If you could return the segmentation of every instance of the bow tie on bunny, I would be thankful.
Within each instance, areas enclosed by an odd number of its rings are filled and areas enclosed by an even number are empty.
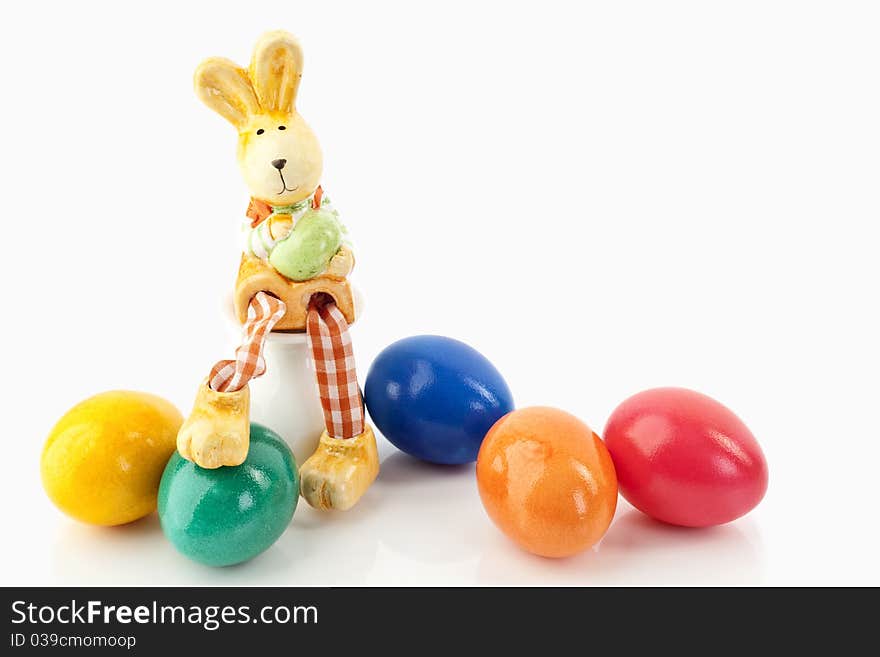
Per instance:
[[[346,509],[354,505],[378,474],[378,456],[372,429],[365,423],[363,404],[358,388],[348,325],[355,320],[353,293],[347,279],[355,261],[344,239],[345,230],[319,186],[323,165],[322,152],[316,136],[294,106],[303,68],[303,55],[298,40],[284,31],[267,32],[257,43],[247,70],[227,59],[215,57],[204,60],[195,73],[195,90],[200,100],[235,126],[238,134],[237,160],[244,180],[251,193],[245,244],[234,296],[235,311],[244,328],[244,340],[233,360],[219,361],[199,389],[193,411],[178,433],[178,452],[206,469],[243,464],[249,450],[249,380],[262,374],[266,366],[262,357],[264,341],[273,330],[306,330],[311,346],[326,428],[314,453],[300,468],[302,495],[314,507]]]
[[[287,214],[292,215],[308,208],[315,209],[322,207],[323,195],[323,189],[319,186],[312,196],[295,204],[289,205],[273,205],[252,197],[245,215],[251,220],[250,227],[255,228],[266,219],[275,214]]]

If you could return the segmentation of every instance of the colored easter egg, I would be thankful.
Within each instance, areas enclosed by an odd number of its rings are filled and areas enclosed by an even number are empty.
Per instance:
[[[269,260],[273,267],[285,276],[295,281],[303,281],[311,279],[325,270],[329,261],[338,250],[342,242],[343,236],[342,227],[333,211],[325,209],[307,211],[296,223],[294,228],[288,237],[277,244],[271,253]]]
[[[402,339],[385,348],[376,358],[369,370],[364,387],[365,403],[375,424],[386,438],[401,450],[419,459],[440,464],[457,464],[473,462],[487,431],[502,416],[514,408],[512,395],[500,373],[483,355],[464,343],[447,337],[424,335]]]
[[[651,517],[672,524],[691,527],[713,526],[731,521],[752,510],[764,496],[768,483],[768,469],[762,450],[751,432],[733,412],[708,396],[683,388],[657,388],[638,393],[626,400],[613,411],[605,430],[605,440],[616,466],[622,495],[634,506]]]
[[[566,557],[585,550],[599,541],[608,529],[616,509],[618,488],[614,465],[602,440],[584,423],[569,413],[549,407],[529,407],[509,413],[493,426],[484,440],[477,459],[476,472],[479,493],[485,509],[492,521],[510,538],[527,551],[546,557]]]
[[[80,521],[97,525],[119,525],[136,520],[156,510],[159,484],[165,465],[175,449],[177,432],[183,421],[181,414],[172,404],[161,398],[147,393],[127,391],[112,391],[98,394],[75,405],[57,422],[47,439],[41,457],[41,478],[48,496],[59,509]]]
[[[166,536],[181,553],[198,562],[213,566],[227,566],[247,561],[269,548],[285,531],[296,509],[299,493],[298,469],[290,449],[278,435],[262,425],[251,423],[248,457],[241,465],[205,470],[175,453],[168,462],[161,480],[158,508],[162,528]]]

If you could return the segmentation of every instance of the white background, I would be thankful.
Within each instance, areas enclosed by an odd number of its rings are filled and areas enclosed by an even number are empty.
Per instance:
[[[880,460],[877,225],[880,215],[880,14],[876,3],[831,1],[442,3],[218,2],[201,3],[4,3],[0,20],[2,84],[3,364],[2,584],[880,584],[877,475]],[[322,139],[326,164],[324,184],[357,241],[356,282],[368,297],[367,312],[353,331],[362,381],[376,352],[397,338],[425,332],[455,336],[484,352],[506,376],[519,406],[546,404],[572,411],[600,432],[614,407],[633,392],[660,385],[691,386],[737,411],[760,440],[770,465],[770,487],[763,504],[742,520],[711,530],[686,530],[655,524],[623,503],[599,548],[560,562],[524,554],[495,529],[482,512],[471,467],[445,468],[414,463],[380,438],[383,474],[359,506],[348,514],[319,515],[302,502],[290,528],[275,546],[250,564],[215,570],[186,561],[163,538],[155,516],[127,527],[97,530],[66,519],[46,499],[39,480],[40,447],[56,419],[77,400],[111,388],[141,389],[163,395],[188,412],[198,382],[214,361],[233,352],[220,307],[235,278],[238,227],[249,197],[236,168],[234,130],[197,101],[190,85],[200,59],[219,54],[245,64],[260,32],[282,26],[300,36],[307,59],[297,106]]]

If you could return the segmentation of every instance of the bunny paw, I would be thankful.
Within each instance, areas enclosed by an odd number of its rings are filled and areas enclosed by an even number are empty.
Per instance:
[[[248,386],[234,392],[217,392],[211,389],[206,378],[200,386],[191,414],[181,427],[177,439],[177,449],[181,456],[204,468],[213,469],[223,466],[234,466],[242,464],[247,457],[249,446],[249,390]]]
[[[371,427],[367,425],[363,433],[350,439],[339,439],[330,437],[326,431],[322,434],[317,450],[303,465],[300,470],[301,484],[301,494],[312,507],[323,510],[346,510],[354,506],[379,474],[379,462],[376,441]]]

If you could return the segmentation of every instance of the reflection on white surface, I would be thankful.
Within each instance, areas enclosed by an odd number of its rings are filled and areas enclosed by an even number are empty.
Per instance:
[[[381,544],[394,554],[426,564],[447,564],[465,561],[479,555],[479,544],[472,540],[484,526],[485,521],[472,512],[474,503],[478,504],[473,464],[448,466],[425,463],[399,452],[385,459],[376,487],[386,500],[389,517],[400,518],[400,522],[388,523],[380,538]]]
[[[476,581],[488,585],[510,583],[511,573],[516,573],[516,583],[532,585],[601,585],[624,584],[653,585],[693,585],[704,583],[723,585],[760,584],[762,573],[760,553],[753,544],[755,532],[749,530],[748,521],[739,521],[748,526],[744,529],[735,524],[707,529],[680,528],[656,522],[622,501],[614,522],[600,544],[592,549],[567,559],[557,560],[533,557],[518,549],[499,535],[495,544],[488,546],[478,570]]]
[[[477,494],[473,465],[441,466],[427,464],[395,451],[383,441],[382,452],[393,452],[383,460],[380,477],[353,512],[322,514],[301,501],[291,525],[276,544],[251,562],[227,568],[211,568],[194,563],[182,556],[164,538],[156,515],[120,528],[94,528],[58,517],[47,581],[63,584],[118,585],[128,584],[255,585],[479,585],[724,584],[761,584],[764,571],[758,529],[750,518],[712,529],[683,529],[654,522],[621,500],[613,525],[598,547],[568,559],[552,560],[527,554],[503,536],[486,517]]]

